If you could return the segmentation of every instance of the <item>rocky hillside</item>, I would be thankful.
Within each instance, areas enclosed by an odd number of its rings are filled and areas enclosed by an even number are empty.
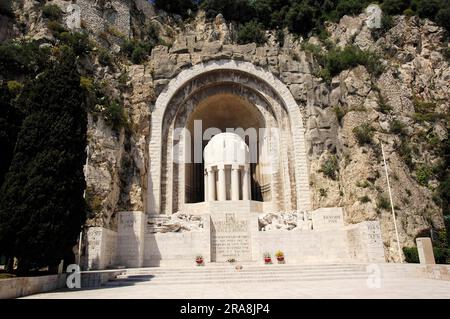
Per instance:
[[[78,5],[82,8],[80,29],[75,32],[88,32],[93,51],[79,58],[84,83],[96,98],[90,111],[88,132],[89,144],[85,175],[88,186],[86,196],[92,211],[88,224],[115,228],[115,211],[143,210],[146,193],[149,131],[149,120],[156,98],[170,80],[182,70],[196,64],[215,59],[233,59],[249,61],[270,71],[288,86],[301,111],[306,131],[313,208],[343,205],[347,224],[379,219],[382,225],[387,257],[394,259],[396,247],[394,231],[380,144],[384,145],[402,246],[413,246],[415,236],[427,229],[444,230],[443,215],[448,188],[444,188],[448,161],[448,141],[450,94],[450,72],[446,31],[430,20],[396,15],[389,27],[373,30],[366,25],[367,15],[345,16],[337,23],[327,22],[321,36],[300,37],[285,31],[266,30],[264,43],[237,44],[237,25],[219,16],[208,20],[202,11],[189,20],[155,11],[147,1],[93,1],[79,0]],[[40,1],[23,0],[14,3],[11,14],[0,16],[0,40],[23,38],[38,41],[41,46],[57,47],[63,32],[59,27],[67,28],[67,7],[69,0]],[[50,11],[44,7],[52,4],[60,8],[62,12],[53,18]]]

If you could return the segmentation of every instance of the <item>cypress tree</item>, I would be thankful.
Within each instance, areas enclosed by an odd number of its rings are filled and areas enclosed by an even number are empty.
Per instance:
[[[17,138],[13,160],[1,189],[0,210],[0,250],[8,257],[15,256],[18,260],[18,273],[25,273],[34,268],[46,266],[56,266],[66,253],[75,243],[81,227],[85,220],[85,202],[83,196],[85,185],[83,170],[86,158],[85,152],[87,123],[80,78],[76,66],[76,59],[70,48],[62,48],[59,57],[50,67],[24,88],[19,100],[20,108],[25,110],[26,115]]]
[[[12,160],[15,143],[22,120],[22,115],[20,111],[13,106],[13,96],[8,89],[6,85],[0,86],[0,148],[1,152],[0,161],[0,186],[3,184],[4,178]]]

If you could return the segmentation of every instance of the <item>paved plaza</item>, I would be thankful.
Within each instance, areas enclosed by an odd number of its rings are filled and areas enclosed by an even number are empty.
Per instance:
[[[450,298],[450,281],[446,281],[427,279],[413,279],[389,280],[381,281],[381,288],[368,288],[366,280],[351,280],[309,281],[272,283],[213,284],[175,285],[177,284],[161,285],[142,284],[110,286],[94,289],[71,291],[66,290],[29,296],[26,298],[47,299],[108,299],[112,298],[123,299],[131,298],[140,299],[172,298],[177,299],[193,298],[228,299],[232,298],[259,299],[275,299],[279,298],[294,299],[327,298],[385,298],[389,299],[402,298]]]

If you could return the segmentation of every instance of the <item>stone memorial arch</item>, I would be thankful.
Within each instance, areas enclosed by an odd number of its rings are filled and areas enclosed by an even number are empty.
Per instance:
[[[218,60],[196,65],[183,71],[171,80],[160,95],[151,111],[146,211],[126,211],[118,213],[118,231],[97,227],[90,228],[88,234],[87,269],[97,269],[116,265],[132,267],[178,265],[191,265],[200,254],[206,262],[223,262],[234,260],[249,262],[261,262],[264,253],[283,250],[292,263],[319,262],[346,262],[353,260],[364,262],[384,261],[384,254],[379,223],[374,221],[344,226],[344,209],[337,207],[319,208],[311,212],[309,182],[303,122],[299,107],[286,86],[271,73],[248,62],[229,60]]]
[[[170,215],[175,212],[185,210],[192,204],[204,201],[204,167],[201,159],[199,164],[194,155],[194,140],[201,140],[203,150],[212,134],[204,140],[201,136],[210,128],[216,128],[223,132],[229,129],[240,129],[245,133],[249,129],[255,129],[258,133],[258,138],[255,148],[256,161],[251,166],[251,200],[263,202],[263,211],[302,209],[310,209],[310,198],[303,124],[299,107],[286,86],[271,73],[248,62],[228,60],[218,60],[196,65],[189,69],[183,71],[170,81],[164,92],[160,94],[152,111],[150,127],[149,163],[147,209],[148,215]],[[179,133],[181,129],[186,129],[189,133],[190,138],[183,138]],[[249,136],[245,140],[249,144]],[[186,162],[180,161],[180,156]]]

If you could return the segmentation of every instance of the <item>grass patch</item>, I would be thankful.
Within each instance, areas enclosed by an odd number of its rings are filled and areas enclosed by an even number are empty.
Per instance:
[[[371,202],[371,199],[366,195],[365,195],[361,197],[360,196],[358,200],[362,203],[366,203]]]
[[[391,205],[389,200],[385,197],[381,195],[377,197],[376,207],[381,210],[386,210],[386,211],[391,209]]]
[[[359,145],[363,145],[370,144],[372,143],[373,133],[374,129],[373,128],[370,124],[366,123],[363,124],[356,127],[352,130],[357,141]]]
[[[336,180],[337,178],[339,166],[338,167],[338,162],[336,156],[333,155],[327,159],[322,165],[320,171],[321,172],[326,176],[332,179],[332,180]]]
[[[419,184],[423,186],[427,186],[429,181],[430,180],[432,176],[432,172],[431,168],[425,165],[421,165],[423,166],[418,167],[416,171],[416,179]]]
[[[404,123],[396,119],[395,119],[390,122],[390,131],[392,134],[403,135],[405,134],[405,127]]]
[[[42,12],[43,17],[50,20],[57,21],[61,19],[62,17],[62,10],[57,5],[53,4],[48,4],[43,7]]]
[[[415,112],[413,116],[414,120],[419,123],[424,122],[428,122],[433,123],[442,118],[442,114],[435,112],[436,106],[436,104],[432,102],[425,101],[418,98],[414,98],[413,103]]]

